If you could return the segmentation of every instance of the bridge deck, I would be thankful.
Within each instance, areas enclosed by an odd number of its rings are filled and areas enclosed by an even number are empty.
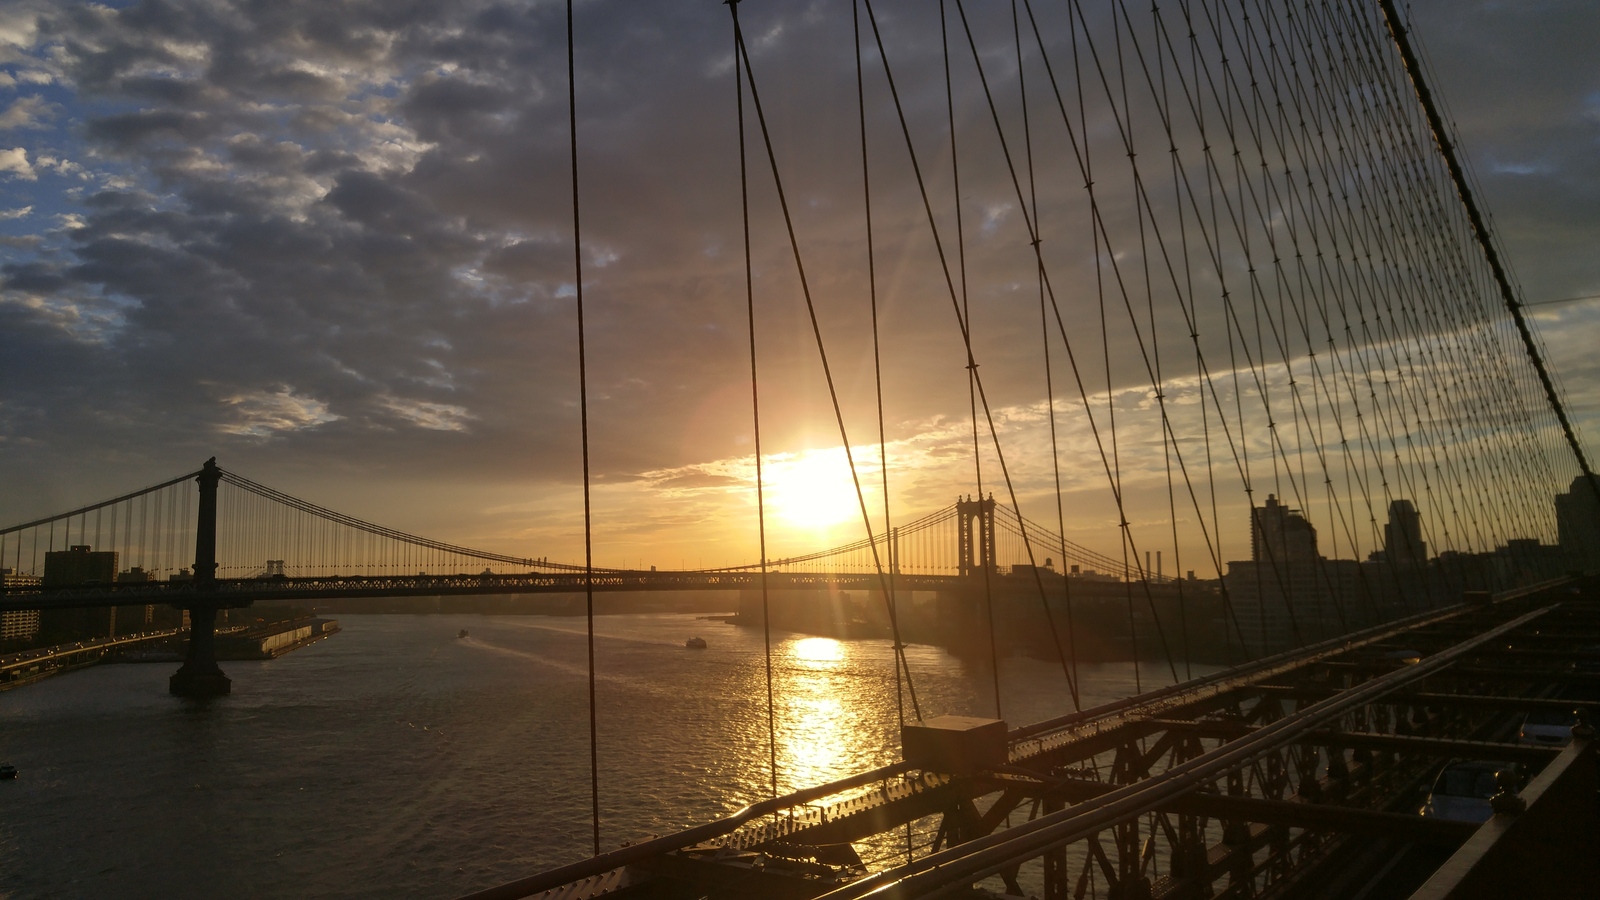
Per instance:
[[[590,583],[596,592],[683,591],[760,589],[763,577],[758,572],[671,572],[597,570],[587,583],[583,573],[458,574],[454,575],[283,577],[216,579],[214,588],[202,589],[183,581],[79,585],[59,588],[0,588],[0,610],[55,609],[157,604],[243,606],[259,600],[295,601],[340,598],[582,593]],[[879,576],[869,573],[773,573],[767,575],[767,587],[775,591],[808,590],[880,591]],[[898,574],[894,576],[895,588],[905,591],[947,590],[971,584],[970,577]]]

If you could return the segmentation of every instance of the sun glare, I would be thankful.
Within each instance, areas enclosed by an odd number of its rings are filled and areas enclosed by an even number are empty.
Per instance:
[[[837,663],[842,657],[842,648],[840,642],[832,638],[812,637],[798,640],[792,645],[791,652],[794,659],[806,663]]]
[[[859,504],[847,460],[841,449],[822,451],[808,451],[793,458],[770,464],[768,474],[771,487],[770,500],[776,512],[788,523],[801,528],[818,529],[838,524],[859,515]]]

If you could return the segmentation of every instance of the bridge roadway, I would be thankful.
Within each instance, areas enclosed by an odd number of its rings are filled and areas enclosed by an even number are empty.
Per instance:
[[[255,578],[217,578],[211,588],[201,588],[188,581],[102,584],[52,588],[24,587],[0,588],[0,611],[168,604],[184,607],[207,605],[223,608],[246,606],[257,600],[297,601],[336,598],[518,594],[584,593],[587,581],[582,573],[561,573],[275,577]],[[595,569],[591,581],[596,592],[760,589],[763,575],[752,571],[656,571]],[[881,580],[875,573],[770,573],[766,585],[772,590],[880,590]],[[971,583],[970,576],[897,574],[892,577],[897,590],[916,591],[951,590]]]
[[[173,628],[78,641],[71,644],[19,651],[0,656],[0,689],[28,682],[34,678],[98,661],[110,653],[122,652],[139,644],[170,640],[183,634],[183,628]]]
[[[515,898],[711,898],[1008,897],[1024,895],[1023,879],[1047,899],[1353,896],[1368,888],[1406,897],[1432,874],[1429,897],[1478,896],[1518,856],[1546,896],[1579,896],[1596,878],[1595,743],[1584,725],[1568,747],[1516,743],[1516,726],[1525,711],[1555,708],[1600,713],[1600,702],[1553,698],[1559,686],[1600,683],[1593,666],[1574,668],[1573,659],[1600,661],[1600,589],[1554,583],[1426,613],[1085,711],[1008,731],[1004,762],[965,770],[913,759],[753,805],[723,819],[473,894],[471,900]],[[1418,816],[1422,793],[1444,761],[1455,758],[1513,761],[1533,776],[1522,794],[1533,799],[1520,818],[1511,805],[1488,826]],[[939,823],[933,842],[871,873],[854,848],[865,839],[904,834],[907,824],[931,817]],[[972,887],[993,875],[1006,886],[1003,894]],[[1560,805],[1563,795],[1589,801]]]

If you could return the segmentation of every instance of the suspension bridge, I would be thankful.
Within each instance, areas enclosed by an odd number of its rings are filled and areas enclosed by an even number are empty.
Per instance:
[[[167,604],[190,610],[189,654],[171,690],[200,697],[229,690],[209,646],[218,610],[266,599],[583,592],[597,591],[740,590],[770,630],[773,592],[851,589],[881,598],[901,705],[902,761],[786,795],[775,795],[715,822],[604,852],[595,769],[592,858],[479,892],[474,898],[997,897],[1468,897],[1524,892],[1576,895],[1594,885],[1596,665],[1600,665],[1600,491],[1512,272],[1404,17],[1391,0],[1196,0],[920,5],[850,2],[862,233],[880,454],[886,440],[879,333],[881,243],[917,260],[938,315],[949,315],[970,418],[974,492],[915,519],[891,517],[888,461],[878,465],[884,509],[870,511],[814,288],[817,266],[790,202],[798,187],[741,20],[765,15],[764,3],[731,1],[729,116],[737,121],[759,552],[747,565],[665,571],[595,566],[588,531],[583,562],[485,551],[388,528],[273,489],[215,464],[123,496],[0,530],[0,611]],[[864,537],[844,546],[769,558],[766,543],[752,222],[781,232],[855,489]],[[941,593],[998,666],[1000,626],[1020,607],[1060,666],[1074,709],[1020,728],[1005,723],[997,676],[993,708],[925,716],[903,650],[900,603],[915,591]],[[1096,593],[1122,601],[1135,653],[1171,679],[1112,704],[1081,708],[1074,604]],[[1415,814],[1443,762],[1485,760],[1502,770],[1484,823]],[[590,517],[577,94],[569,4],[567,61],[586,526]],[[1190,613],[1211,599],[1237,658],[1215,675],[1190,678]],[[1095,481],[1098,550],[1069,540],[1067,496],[1086,498]],[[1570,712],[1570,737],[1544,743],[1517,732],[1526,715]],[[1048,440],[1048,468],[1008,444],[1030,420]],[[979,226],[962,180],[994,201]],[[1037,356],[1018,363],[1017,333],[1037,340]],[[1153,547],[1169,550],[1173,576],[1148,561]],[[990,326],[1008,335],[1000,353],[983,336]],[[869,866],[857,849],[891,846]]]

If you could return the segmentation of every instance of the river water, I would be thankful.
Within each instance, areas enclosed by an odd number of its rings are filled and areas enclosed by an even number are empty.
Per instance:
[[[17,764],[22,777],[0,784],[0,898],[339,897],[450,897],[588,856],[591,841],[586,646],[582,619],[516,616],[347,616],[335,637],[271,661],[225,663],[235,693],[211,702],[180,701],[165,691],[174,664],[105,665],[0,694],[0,760]],[[605,849],[709,820],[770,794],[765,667],[761,632],[675,614],[604,616],[596,621],[602,838]],[[896,687],[888,642],[773,635],[779,790],[810,785],[893,761],[896,754]],[[923,714],[993,715],[993,687],[988,671],[930,646],[906,651]],[[1008,721],[1018,725],[1072,710],[1059,664],[1015,658],[1001,661],[1002,707]],[[1115,663],[1082,667],[1084,706],[1133,693],[1133,665]],[[1165,663],[1143,668],[1145,686],[1167,681]],[[682,641],[698,634],[709,642],[707,650],[687,650]]]

